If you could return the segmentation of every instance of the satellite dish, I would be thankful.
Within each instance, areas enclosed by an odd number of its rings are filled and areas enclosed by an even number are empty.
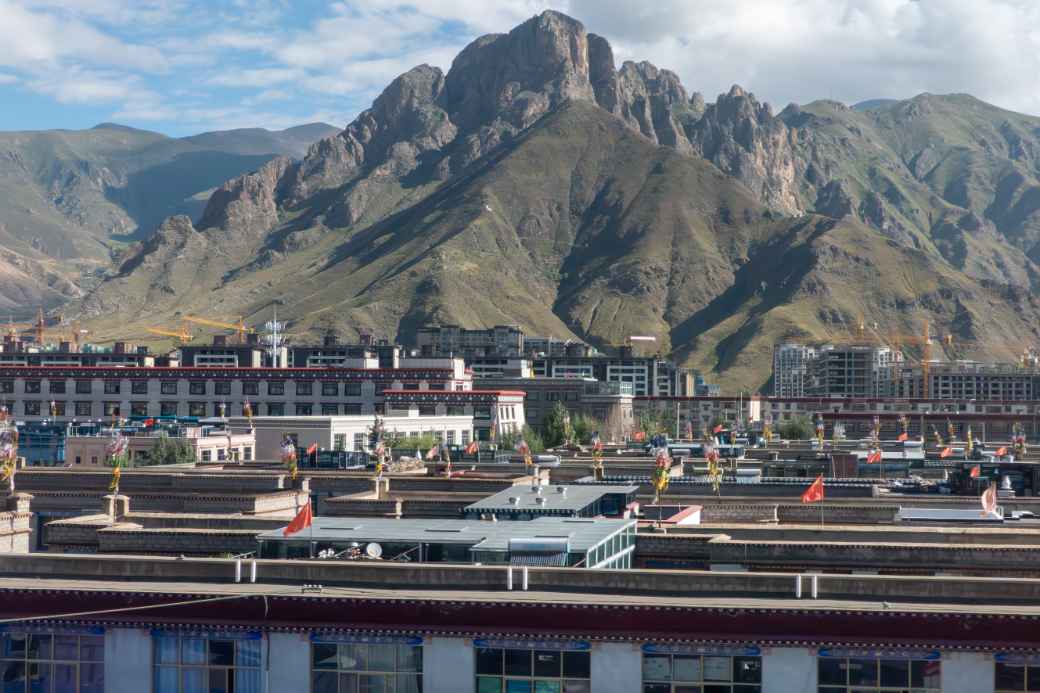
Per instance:
[[[365,554],[370,558],[375,559],[379,559],[382,555],[383,551],[381,546],[377,543],[373,542],[367,545],[365,549]]]

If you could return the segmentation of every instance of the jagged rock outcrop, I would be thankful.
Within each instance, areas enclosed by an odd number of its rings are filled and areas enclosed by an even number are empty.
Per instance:
[[[256,172],[236,178],[226,183],[213,193],[200,220],[200,228],[220,227],[232,228],[241,233],[261,235],[271,228],[279,219],[279,203],[288,172],[296,167],[288,157],[279,157],[269,162]]]

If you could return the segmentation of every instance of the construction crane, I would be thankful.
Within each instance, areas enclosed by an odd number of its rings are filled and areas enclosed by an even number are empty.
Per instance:
[[[924,320],[923,331],[920,335],[902,335],[896,334],[890,335],[889,342],[892,349],[898,351],[902,344],[910,344],[921,348],[921,362],[923,386],[922,394],[925,399],[931,399],[930,369],[932,360],[932,347],[934,343],[930,330],[929,320]],[[951,346],[953,342],[953,336],[947,333],[941,337],[941,342],[947,346]]]
[[[245,335],[255,333],[255,329],[246,325],[240,316],[237,323],[231,323],[213,320],[196,316],[184,316],[184,321],[200,325],[234,331],[236,335],[238,343],[245,343]]]
[[[190,342],[194,337],[186,328],[182,328],[178,331],[160,328],[149,327],[145,330],[153,335],[169,337],[173,337],[177,339],[182,343]]]

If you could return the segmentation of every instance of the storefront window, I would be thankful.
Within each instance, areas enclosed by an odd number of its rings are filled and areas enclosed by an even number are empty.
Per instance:
[[[258,633],[239,634],[158,632],[153,635],[154,657],[154,693],[260,693],[262,681],[261,674],[261,639]]]
[[[1040,657],[999,653],[994,656],[995,662],[995,693],[1007,693],[1040,692]]]
[[[340,640],[316,638],[312,643],[312,693],[366,693],[380,691],[399,693],[422,693],[422,666],[423,650],[421,638],[371,637],[360,637]]]
[[[490,641],[476,640],[476,693],[591,693],[591,664],[588,643],[568,641]]]
[[[845,651],[821,649],[818,661],[818,693],[882,693],[911,690],[915,693],[941,692],[941,661],[939,652],[905,652]]]
[[[104,693],[104,635],[97,633],[59,632],[45,633],[23,633],[11,632],[0,634],[0,679],[5,693],[28,693],[38,691],[65,691],[77,693]]]

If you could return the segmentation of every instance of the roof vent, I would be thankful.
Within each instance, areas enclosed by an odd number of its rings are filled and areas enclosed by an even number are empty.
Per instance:
[[[557,493],[565,496],[566,494],[566,487],[561,485],[562,486],[557,486]]]
[[[536,504],[542,506],[546,505],[546,498],[540,496],[535,499]]]
[[[519,505],[519,500],[521,500],[517,497],[513,496],[508,498],[508,501],[510,505],[517,506]]]

